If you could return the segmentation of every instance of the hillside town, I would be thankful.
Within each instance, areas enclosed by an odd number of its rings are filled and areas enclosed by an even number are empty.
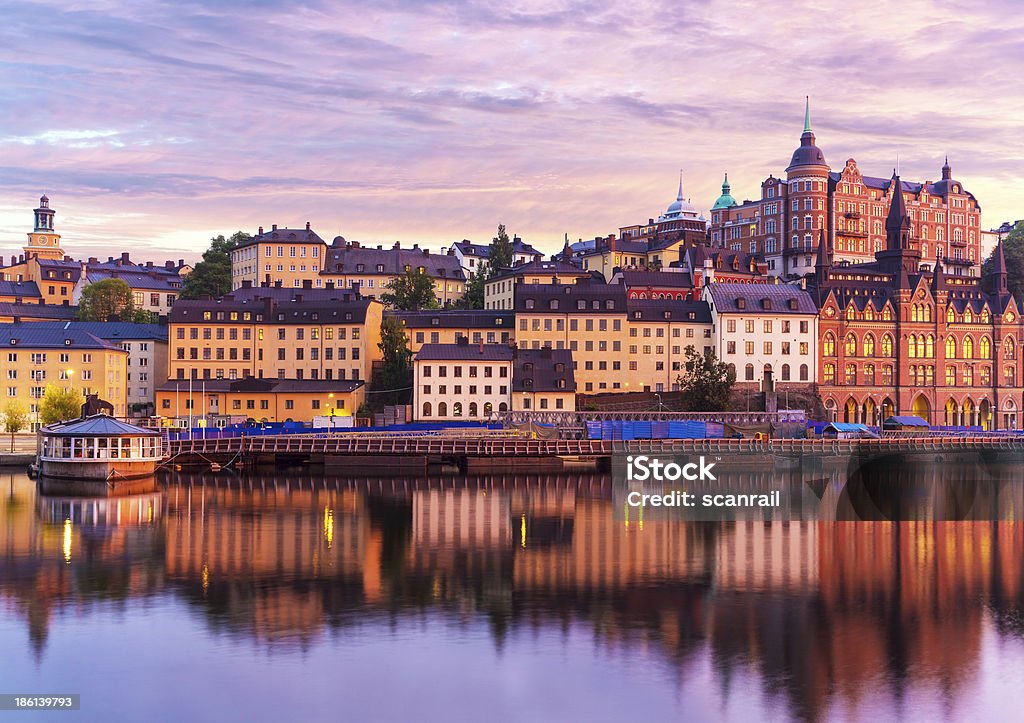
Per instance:
[[[128,252],[104,260],[72,256],[74,242],[62,240],[52,199],[40,197],[26,244],[0,268],[0,341],[6,348],[4,403],[25,409],[28,429],[39,425],[39,406],[49,387],[107,400],[117,417],[145,419],[166,427],[222,426],[239,423],[368,424],[383,407],[402,407],[392,418],[408,422],[485,422],[505,413],[527,413],[547,422],[579,409],[706,411],[802,409],[809,418],[877,426],[888,417],[913,414],[933,426],[1019,429],[1024,398],[1024,321],[1010,285],[1003,243],[1019,224],[984,230],[979,202],[944,160],[936,180],[906,181],[896,173],[866,176],[853,158],[830,166],[812,128],[808,106],[798,144],[783,172],[768,174],[754,200],[736,201],[727,174],[706,215],[685,194],[683,178],[664,212],[589,241],[564,239],[560,251],[549,256],[502,227],[493,242],[456,241],[446,248],[376,244],[320,235],[310,220],[296,227],[272,225],[238,237],[224,252],[231,269],[218,293],[188,278],[199,268],[183,260],[133,260]],[[684,394],[696,360],[720,365],[730,398],[721,409],[695,408]],[[105,302],[111,291],[121,294],[121,304]]]

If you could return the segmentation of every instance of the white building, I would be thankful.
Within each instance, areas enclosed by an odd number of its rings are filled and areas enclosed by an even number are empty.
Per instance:
[[[425,344],[414,357],[414,418],[418,421],[478,421],[485,420],[493,412],[508,411],[510,407],[514,348],[499,344],[470,344],[463,338],[458,344]]]
[[[716,282],[703,287],[703,297],[710,307],[715,348],[718,358],[735,368],[738,385],[760,385],[767,371],[771,371],[775,381],[782,384],[808,384],[817,382],[817,308],[811,296],[798,286],[781,284],[737,284]]]
[[[487,260],[490,248],[489,244],[475,244],[467,240],[463,240],[452,245],[452,249],[463,269],[467,278],[474,275]],[[543,254],[528,244],[524,242],[518,237],[514,237],[512,241],[513,259],[512,263],[515,266],[543,259]]]

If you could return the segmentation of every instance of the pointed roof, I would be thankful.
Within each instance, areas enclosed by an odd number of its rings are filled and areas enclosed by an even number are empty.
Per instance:
[[[727,208],[738,205],[737,201],[735,199],[731,194],[731,185],[729,184],[727,171],[726,171],[722,185],[722,192],[712,207],[712,210]]]
[[[824,228],[821,228],[820,233],[815,268],[820,269],[828,270],[833,266],[832,253],[830,245],[831,241],[827,239]]]
[[[805,111],[804,132],[807,133],[811,132],[810,118],[809,105],[809,96],[805,96]]]
[[[141,427],[123,422],[103,414],[98,414],[57,424],[43,428],[43,436],[56,437],[89,436],[94,437],[129,436],[135,437],[148,436],[158,436],[162,433],[158,430]]]
[[[890,185],[892,196],[885,226],[890,242],[891,238],[890,234],[895,234],[897,242],[895,246],[890,245],[890,248],[899,248],[899,236],[902,231],[911,229],[911,220],[907,209],[900,178],[894,170]]]
[[[815,136],[810,126],[809,103],[809,97],[806,97],[804,130],[801,136],[801,144],[794,152],[790,163],[787,168],[787,172],[800,167],[815,166],[828,168],[823,152],[816,145]]]
[[[934,266],[931,287],[931,291],[934,293],[944,288],[945,284],[944,276],[944,272],[939,255],[937,254]]]

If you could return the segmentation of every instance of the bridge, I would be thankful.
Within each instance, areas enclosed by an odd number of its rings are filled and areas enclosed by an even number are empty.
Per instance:
[[[613,455],[748,455],[791,458],[806,456],[825,456],[1007,452],[1024,452],[1024,436],[995,435],[955,436],[887,436],[869,439],[746,439],[651,439],[635,440],[535,439],[505,431],[498,431],[487,434],[455,435],[403,433],[347,433],[265,436],[165,441],[168,457],[165,463],[184,464],[192,462],[253,464],[257,462],[274,463],[280,459],[320,462],[355,460],[382,468],[402,469],[403,460],[463,462],[467,460],[493,460],[495,467],[515,467],[515,461],[573,459],[609,460]]]

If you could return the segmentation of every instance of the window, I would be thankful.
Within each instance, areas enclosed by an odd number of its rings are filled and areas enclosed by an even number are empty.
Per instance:
[[[747,364],[745,367],[745,381],[754,381],[754,368],[752,364]]]
[[[827,332],[822,341],[822,350],[823,355],[828,357],[835,356],[835,337],[831,332]]]
[[[823,367],[823,381],[827,384],[831,384],[835,382],[835,377],[836,369],[834,363],[826,363]]]

